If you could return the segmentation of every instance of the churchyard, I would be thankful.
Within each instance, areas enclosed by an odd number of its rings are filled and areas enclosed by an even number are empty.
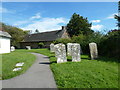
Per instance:
[[[2,26],[0,29],[0,84],[2,81],[2,87],[5,88],[66,88],[114,88],[119,88],[119,74],[118,76],[119,70],[119,66],[118,65],[120,61],[120,44],[119,46],[120,38],[120,18],[119,14],[120,10],[120,1],[117,3],[93,3],[89,2],[83,3],[65,3],[67,2],[55,3],[30,3],[24,2],[27,4],[21,3],[10,3],[4,4],[4,8],[7,13],[1,12],[7,14],[3,16],[3,22],[0,22],[0,26]],[[119,8],[116,12],[116,5]],[[9,13],[14,10],[16,12]],[[88,11],[93,11],[92,13]]]
[[[79,44],[70,44],[70,42],[67,46],[72,48],[71,51],[69,47],[67,50],[64,44],[56,44],[54,47],[54,44],[51,44],[51,46],[50,50],[48,49],[38,49],[24,50],[26,49],[16,50],[14,51],[9,54],[3,54],[3,64],[2,68],[3,68],[2,75],[3,79],[8,79],[24,73],[34,62],[35,60],[35,56],[29,53],[32,52],[39,53],[45,55],[49,57],[50,61],[50,67],[54,75],[55,80],[58,88],[118,88],[118,64],[114,59],[105,57],[98,57],[97,59],[97,53],[91,51],[91,54],[94,56],[91,56],[93,60],[92,61],[89,55],[86,55],[80,54],[81,48]],[[21,63],[24,62],[24,63],[21,70],[16,71],[12,71],[16,68],[18,68],[14,65],[21,62]],[[91,47],[93,51],[98,51],[95,49],[93,50],[93,47],[90,46],[90,49]],[[95,46],[96,46],[93,42],[92,44]],[[95,55],[95,59],[94,57]]]

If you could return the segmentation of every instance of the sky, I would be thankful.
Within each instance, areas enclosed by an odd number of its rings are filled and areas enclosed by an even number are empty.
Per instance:
[[[117,29],[116,25],[117,21],[114,18],[114,14],[117,14],[118,12],[118,3],[116,2],[3,2],[0,8],[0,13],[2,14],[2,18],[0,18],[0,22],[1,21],[9,25],[15,26],[20,28],[24,30],[32,30],[33,33],[37,29],[40,31],[38,32],[43,32],[56,30],[60,30],[61,28],[61,26],[66,26],[74,12],[86,18],[87,17],[89,22],[93,24],[92,25],[91,29],[95,30],[93,31],[98,31],[102,32],[111,30],[112,29]]]

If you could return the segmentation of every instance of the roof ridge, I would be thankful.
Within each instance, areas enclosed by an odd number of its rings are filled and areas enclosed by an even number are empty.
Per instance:
[[[33,35],[33,34],[49,33],[49,32],[56,32],[56,31],[60,31],[60,30],[55,30],[55,31],[39,32],[39,33],[34,33],[29,35]],[[62,30],[62,29],[61,29]]]

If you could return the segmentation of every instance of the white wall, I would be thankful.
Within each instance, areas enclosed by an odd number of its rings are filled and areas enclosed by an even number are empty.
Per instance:
[[[0,37],[0,54],[3,53],[10,53],[10,38],[2,37]]]

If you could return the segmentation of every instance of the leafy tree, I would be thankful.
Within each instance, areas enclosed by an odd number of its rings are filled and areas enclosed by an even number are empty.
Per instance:
[[[79,15],[79,14],[74,13],[71,18],[71,19],[67,25],[67,30],[70,36],[72,37],[73,35],[78,36],[76,35],[82,34],[87,35],[92,33],[93,31],[89,28],[91,28],[92,23],[89,23],[86,17],[85,19],[84,17]]]
[[[100,42],[99,49],[99,54],[105,56],[113,57],[119,59],[120,59],[120,44],[119,46],[120,38],[120,31],[118,30],[111,30],[111,32],[110,30],[106,36],[105,34],[105,39]]]
[[[39,33],[39,30],[37,29],[36,28],[35,33]]]
[[[119,31],[120,29],[120,16],[119,15],[115,15],[114,18],[117,19],[118,23],[117,24]],[[120,13],[120,0],[118,3],[118,13]]]
[[[1,24],[2,24],[2,30],[7,32],[12,36],[11,41],[11,45],[12,45],[18,48],[20,47],[20,44],[19,43],[23,40],[25,35],[29,33],[29,31],[23,31],[22,29],[12,26],[4,24],[5,23],[0,23]]]

